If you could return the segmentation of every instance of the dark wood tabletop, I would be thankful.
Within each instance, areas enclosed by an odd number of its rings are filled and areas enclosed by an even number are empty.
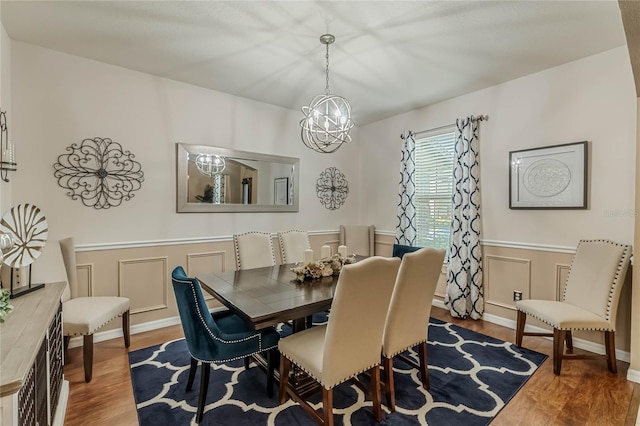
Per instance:
[[[202,288],[213,296],[228,308],[243,318],[252,325],[254,329],[260,329],[291,320],[299,320],[313,314],[330,308],[338,278],[337,276],[305,281],[301,283],[296,280],[296,275],[289,270],[295,265],[289,264],[212,274],[202,274],[197,276]]]

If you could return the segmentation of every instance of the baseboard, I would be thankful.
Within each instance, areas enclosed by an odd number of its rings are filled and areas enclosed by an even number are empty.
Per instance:
[[[605,349],[604,345],[595,343],[587,340],[573,337],[573,341],[574,347],[598,354],[605,354]],[[491,314],[485,313],[482,318],[485,321],[502,326],[515,330],[517,321]],[[616,349],[616,358],[621,361],[630,362],[630,353],[622,350]],[[550,330],[535,326],[527,325],[526,324],[525,331],[530,332],[550,332]],[[443,301],[435,299],[431,305],[448,310]],[[636,380],[628,379],[631,381],[636,381],[640,383],[640,372],[639,372]]]
[[[639,383],[640,383],[640,370],[637,370],[629,369],[627,373],[627,380],[632,382]]]

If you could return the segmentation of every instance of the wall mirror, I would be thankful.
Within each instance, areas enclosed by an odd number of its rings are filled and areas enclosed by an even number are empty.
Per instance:
[[[299,210],[298,204],[299,158],[262,154],[204,145],[177,143],[177,212],[295,212]]]

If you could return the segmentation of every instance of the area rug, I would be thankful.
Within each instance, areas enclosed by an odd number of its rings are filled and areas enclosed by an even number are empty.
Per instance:
[[[428,356],[431,390],[427,391],[422,388],[417,370],[412,369],[400,361],[394,363],[396,394],[396,412],[390,414],[383,403],[384,417],[380,425],[488,425],[548,356],[455,325],[432,318],[429,327]],[[184,338],[152,347],[131,352],[129,356],[134,394],[140,426],[173,425],[194,425],[199,389],[200,367],[191,392],[185,390],[189,370],[190,358]],[[246,371],[242,361],[212,366],[206,407],[201,425],[265,425],[274,426],[315,425],[314,421],[292,399],[279,406],[276,396],[268,398],[266,392],[266,374],[254,364]],[[376,425],[372,412],[371,402],[358,387],[347,382],[334,388],[334,417],[336,425]],[[321,394],[309,398],[316,410],[321,407]],[[417,360],[416,352],[408,351],[407,355]],[[284,326],[281,333],[288,334],[288,327]]]

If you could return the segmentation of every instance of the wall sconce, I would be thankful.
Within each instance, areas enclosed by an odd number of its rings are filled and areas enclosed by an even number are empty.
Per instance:
[[[8,131],[6,119],[6,111],[0,110],[0,178],[5,182],[9,182],[8,175],[8,171],[17,171],[17,165],[15,159],[15,147],[8,137]]]

